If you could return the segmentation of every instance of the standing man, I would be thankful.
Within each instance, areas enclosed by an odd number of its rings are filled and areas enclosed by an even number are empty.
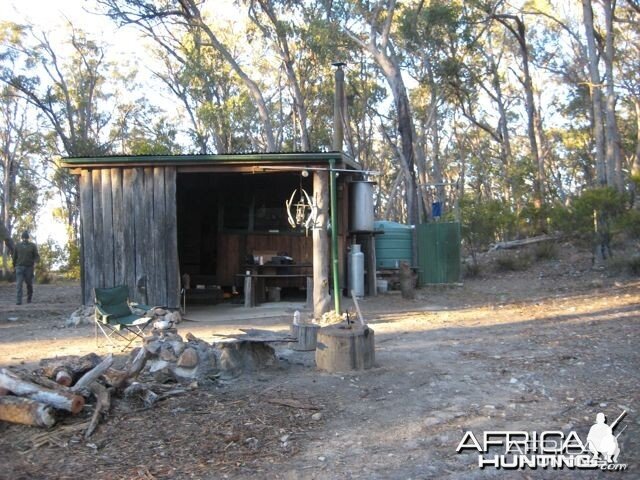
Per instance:
[[[27,303],[31,303],[33,292],[34,265],[40,258],[35,244],[29,241],[29,233],[26,231],[21,234],[22,241],[15,246],[13,253],[13,262],[16,272],[17,296],[17,305],[22,305],[22,284],[26,282],[27,290]]]

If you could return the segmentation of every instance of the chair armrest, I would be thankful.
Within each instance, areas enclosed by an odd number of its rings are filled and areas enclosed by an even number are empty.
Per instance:
[[[95,305],[95,319],[103,323],[108,323],[109,319],[112,315],[107,313],[106,311],[102,309],[99,305]]]

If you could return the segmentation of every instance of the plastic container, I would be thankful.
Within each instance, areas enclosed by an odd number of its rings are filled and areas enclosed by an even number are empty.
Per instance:
[[[383,279],[376,279],[376,285],[378,294],[382,294],[387,293],[388,289],[388,281]]]
[[[377,269],[397,269],[402,261],[406,261],[412,264],[412,249],[413,227],[408,225],[398,223],[389,221],[375,221],[375,230],[382,233],[375,236],[376,260],[376,265]]]

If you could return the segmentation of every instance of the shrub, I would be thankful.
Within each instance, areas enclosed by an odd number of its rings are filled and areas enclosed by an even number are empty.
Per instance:
[[[635,276],[640,276],[640,255],[635,255],[631,257],[626,257],[618,256],[611,258],[608,264],[608,269],[610,273],[615,275],[624,273]]]
[[[506,253],[498,256],[495,261],[497,271],[507,272],[510,271],[521,271],[525,270],[529,267],[531,263],[531,259],[529,255],[523,254],[516,254]]]
[[[463,274],[464,278],[475,278],[480,276],[481,272],[481,268],[479,264],[477,263],[464,263],[463,266]]]
[[[536,261],[550,260],[558,258],[558,252],[557,245],[553,242],[541,242],[535,246],[533,254]]]

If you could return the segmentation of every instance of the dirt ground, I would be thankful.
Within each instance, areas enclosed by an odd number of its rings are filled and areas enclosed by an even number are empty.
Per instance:
[[[148,410],[117,404],[89,441],[83,440],[81,428],[92,413],[90,404],[78,417],[67,417],[49,431],[0,422],[0,479],[74,479],[89,471],[95,479],[156,479],[279,478],[285,479],[534,478],[640,478],[640,356],[638,345],[640,330],[640,279],[610,273],[606,267],[593,270],[589,254],[564,245],[558,258],[537,262],[526,271],[499,273],[487,267],[479,278],[466,279],[463,286],[420,288],[414,301],[404,300],[395,292],[361,300],[361,309],[376,335],[376,367],[366,371],[330,374],[315,370],[313,352],[293,352],[284,344],[276,347],[279,365],[232,381],[198,385],[193,391],[164,400]],[[510,471],[478,467],[478,452],[455,453],[466,431],[472,430],[479,440],[485,430],[574,431],[584,440],[599,411],[611,422],[625,409],[628,413],[621,423],[619,463],[627,464],[627,471],[615,473],[596,470],[547,469]],[[34,304],[15,307],[13,284],[1,284],[0,289],[0,367],[31,368],[41,358],[95,351],[103,356],[108,350],[96,350],[92,327],[64,328],[64,321],[79,304],[79,286],[72,284],[37,285]],[[178,333],[192,332],[203,340],[230,327],[212,322],[182,322]],[[286,329],[289,317],[258,319],[237,325]],[[283,405],[283,401],[296,401],[299,408]]]

